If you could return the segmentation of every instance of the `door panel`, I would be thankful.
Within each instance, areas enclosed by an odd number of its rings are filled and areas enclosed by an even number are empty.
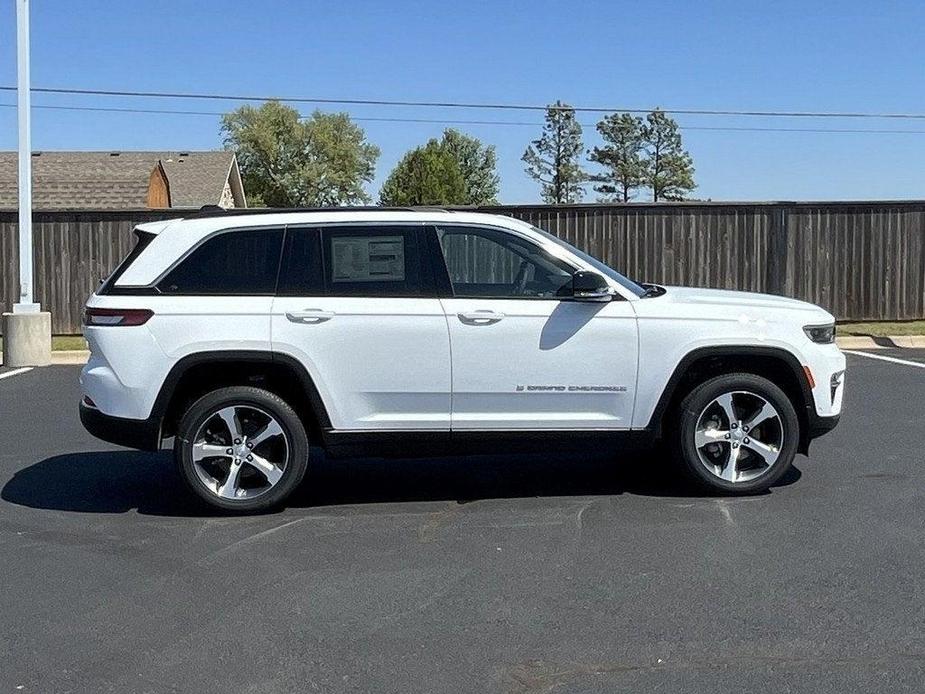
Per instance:
[[[285,353],[304,363],[315,381],[335,429],[448,429],[450,408],[450,355],[446,320],[438,299],[432,298],[276,297],[272,312],[272,339],[274,351]]]
[[[277,295],[272,304],[271,336],[274,351],[288,354],[306,365],[327,408],[334,430],[449,430],[450,420],[450,358],[448,329],[441,304],[435,296],[432,271],[423,250],[426,246],[422,226],[370,224],[366,225],[333,225],[319,229],[287,229]]]
[[[452,297],[442,299],[450,334],[452,361],[452,429],[628,429],[631,425],[636,377],[638,351],[636,316],[630,303],[621,300],[604,303],[571,301],[571,279],[575,268],[529,241],[498,229],[442,224],[434,228]]]
[[[453,429],[629,429],[631,422],[636,380],[637,349],[637,324],[630,302],[616,301],[605,303],[526,299],[453,299],[442,299],[448,322],[452,349],[452,425]]]

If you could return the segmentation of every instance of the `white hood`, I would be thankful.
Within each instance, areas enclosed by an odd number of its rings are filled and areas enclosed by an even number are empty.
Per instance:
[[[816,320],[823,322],[835,320],[833,316],[820,307],[804,301],[776,295],[726,290],[680,287],[666,287],[665,300],[678,304],[711,306],[729,309],[743,308],[762,309],[772,309],[810,314],[814,315]]]

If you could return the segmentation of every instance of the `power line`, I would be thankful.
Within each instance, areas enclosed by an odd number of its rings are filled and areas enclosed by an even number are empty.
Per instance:
[[[870,129],[824,128],[759,127],[749,126],[682,126],[681,130],[729,132],[779,132],[841,134],[920,134],[925,135],[925,130],[905,129]],[[449,125],[482,125],[542,127],[543,123],[537,122],[493,120],[471,120],[383,117],[350,117],[357,122],[406,123]],[[165,109],[144,109],[124,107],[102,107],[51,105],[32,105],[36,109],[74,111],[143,114],[207,116],[215,117],[222,116],[224,112]],[[15,108],[15,104],[1,103],[0,107]],[[582,123],[583,128],[594,128],[596,124]],[[305,114],[300,114],[300,118],[305,118]]]
[[[124,97],[245,101],[262,101],[275,100],[294,103],[391,106],[534,111],[546,111],[557,107],[544,105],[508,104],[467,102],[405,101],[400,100],[262,96],[203,93],[114,90],[67,88],[51,88],[33,87],[31,91],[37,93]],[[925,120],[925,114],[915,113],[837,112],[691,109],[661,108],[663,112],[685,115],[768,117],[835,118],[872,118]],[[652,112],[653,108],[595,107],[569,107],[562,108],[582,112],[604,113],[619,112],[642,114]],[[0,85],[0,91],[15,91],[17,87]]]
[[[167,109],[144,109],[125,107],[103,107],[81,106],[53,105],[34,105],[30,106],[35,109],[74,111],[107,112],[116,113],[157,114],[178,115],[223,116],[225,112],[213,111],[202,111]],[[17,104],[0,103],[0,107],[11,107],[15,108]]]
[[[716,131],[775,132],[818,133],[876,134],[925,134],[925,130],[903,129],[861,129],[839,128],[802,128],[750,127],[744,126],[740,127],[732,126],[678,126],[683,130]]]

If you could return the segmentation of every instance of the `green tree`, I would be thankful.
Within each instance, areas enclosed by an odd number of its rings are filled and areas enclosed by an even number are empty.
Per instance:
[[[616,114],[605,116],[596,126],[605,146],[592,148],[589,156],[590,160],[601,165],[605,170],[603,174],[592,176],[590,179],[600,184],[593,189],[602,195],[601,202],[629,202],[634,196],[634,191],[643,185],[646,174],[646,162],[643,156],[645,142],[643,136],[644,125],[643,120],[628,113]]]
[[[248,200],[253,205],[265,205],[275,207],[317,207],[347,205],[370,202],[363,185],[372,180],[380,149],[366,140],[364,131],[351,121],[347,113],[323,113],[317,110],[307,119],[301,119],[297,111],[276,101],[269,101],[258,107],[245,105],[223,116],[221,129],[225,147],[236,152]]]
[[[558,204],[577,202],[584,196],[583,183],[588,179],[580,164],[580,157],[583,151],[582,129],[576,118],[574,109],[558,100],[554,105],[547,107],[544,126],[540,138],[534,141],[526,150],[522,159],[526,164],[525,171],[533,178],[541,184],[542,196],[545,202]]]
[[[643,135],[647,160],[645,183],[652,191],[653,201],[666,200],[681,200],[695,188],[693,159],[683,147],[680,133],[677,123],[662,111],[657,109],[649,114],[643,127]]]
[[[432,139],[426,145],[414,149],[405,154],[387,178],[380,193],[380,204],[386,206],[450,205],[463,204],[467,193],[465,180],[456,159],[451,152],[436,139]]]
[[[500,180],[496,172],[496,155],[494,146],[482,144],[481,140],[452,129],[445,129],[440,145],[455,158],[465,183],[466,192],[462,204],[473,205],[483,205],[496,204],[499,191]]]

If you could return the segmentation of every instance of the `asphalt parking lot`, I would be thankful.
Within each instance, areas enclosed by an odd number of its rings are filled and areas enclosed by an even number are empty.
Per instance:
[[[380,460],[327,461],[317,454],[304,487],[285,512],[239,519],[206,512],[183,491],[168,454],[148,454],[107,446],[84,433],[76,416],[78,367],[47,367],[0,378],[0,692],[715,692],[921,691],[925,675],[925,416],[925,368],[849,354],[847,406],[840,427],[817,442],[780,486],[763,496],[734,499],[702,497],[679,485],[653,456],[504,456],[410,461]],[[925,364],[925,350],[878,350],[877,355]]]

